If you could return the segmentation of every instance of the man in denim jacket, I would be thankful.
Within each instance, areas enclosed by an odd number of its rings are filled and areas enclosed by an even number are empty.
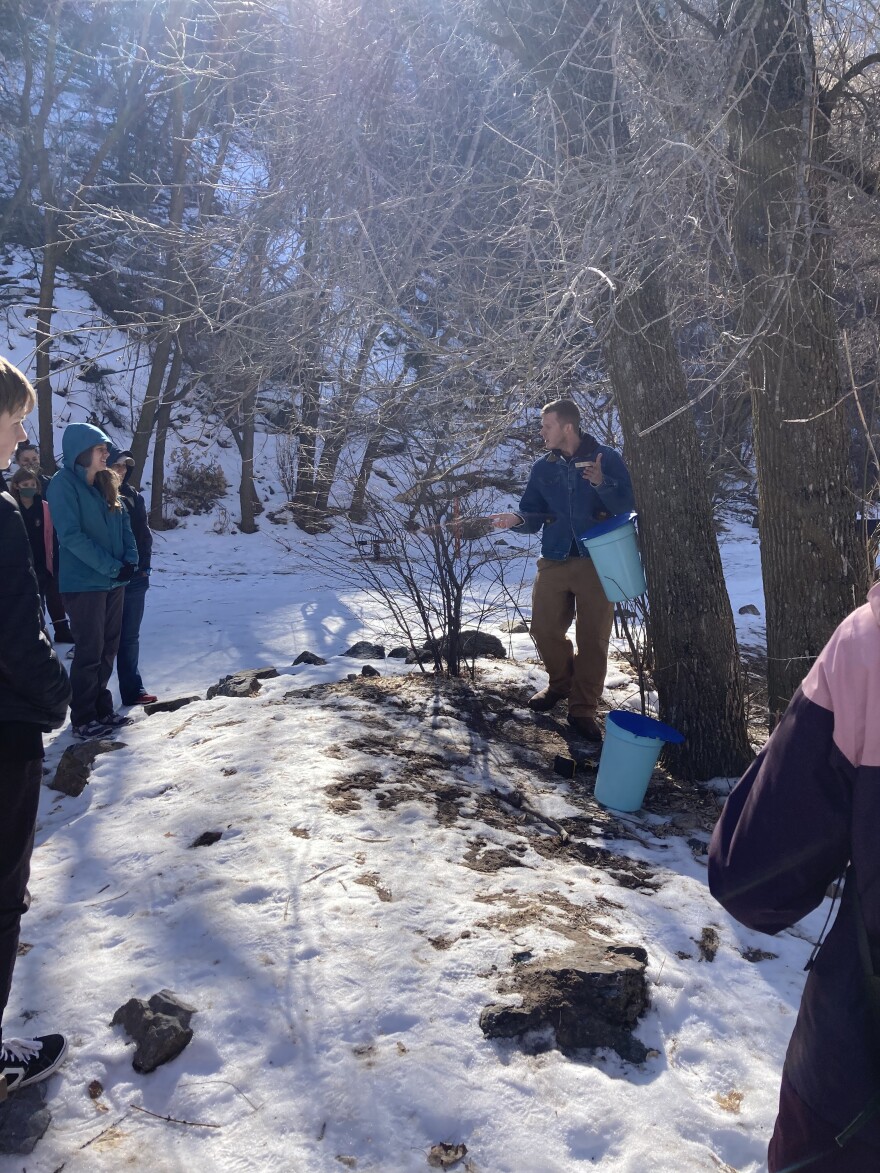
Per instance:
[[[494,515],[495,527],[530,534],[542,529],[542,548],[533,589],[531,631],[549,676],[549,684],[527,702],[535,712],[548,712],[566,697],[569,701],[568,723],[583,737],[600,742],[602,735],[596,720],[597,707],[603,691],[614,608],[606,597],[591,559],[578,545],[577,538],[595,524],[635,508],[629,471],[618,453],[580,431],[580,412],[573,400],[559,399],[542,408],[541,435],[549,452],[534,464],[518,512]],[[576,653],[566,633],[576,617]]]

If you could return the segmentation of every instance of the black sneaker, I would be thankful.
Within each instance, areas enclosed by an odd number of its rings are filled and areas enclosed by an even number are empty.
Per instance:
[[[100,718],[101,723],[111,728],[118,728],[127,726],[134,723],[134,719],[118,713],[113,712]]]
[[[74,736],[83,741],[92,739],[103,738],[110,736],[114,729],[106,722],[94,720],[83,725],[73,726],[72,729]]]
[[[54,624],[54,642],[60,644],[74,644],[73,636],[69,626],[69,622],[65,620]]]
[[[15,1091],[48,1078],[62,1064],[67,1052],[67,1042],[64,1036],[56,1033],[31,1039],[6,1039],[0,1046],[0,1080],[5,1079],[7,1092]]]

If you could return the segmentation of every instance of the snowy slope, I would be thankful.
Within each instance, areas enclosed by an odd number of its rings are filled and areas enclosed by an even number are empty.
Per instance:
[[[273,663],[283,672],[251,700],[215,699],[167,715],[143,716],[124,735],[125,749],[99,758],[89,788],[76,800],[44,790],[24,941],[32,946],[19,961],[7,1023],[10,1034],[65,1029],[72,1036],[70,1061],[49,1086],[53,1125],[32,1156],[0,1159],[2,1173],[141,1168],[153,1170],[420,1170],[432,1143],[465,1142],[471,1169],[491,1173],[559,1173],[597,1167],[611,1171],[760,1170],[774,1114],[779,1071],[803,980],[802,968],[822,913],[773,942],[739,928],[709,899],[703,862],[686,840],[707,836],[685,813],[677,833],[665,815],[640,815],[616,826],[636,828],[638,838],[594,840],[656,873],[656,886],[623,887],[606,871],[541,855],[533,843],[551,832],[538,824],[505,831],[481,821],[480,795],[517,784],[547,816],[600,815],[583,784],[563,782],[541,760],[529,770],[497,744],[483,742],[444,698],[417,681],[381,704],[345,690],[284,699],[286,694],[360,670],[360,663],[338,657],[351,641],[382,629],[357,598],[339,599],[324,587],[313,538],[289,554],[263,533],[250,539],[175,531],[162,539],[144,627],[144,680],[163,695],[200,691],[228,671]],[[541,956],[563,951],[586,909],[593,931],[648,949],[651,1007],[636,1033],[656,1054],[640,1070],[607,1053],[583,1063],[482,1038],[477,1019],[519,951]],[[151,1075],[136,1075],[122,1030],[108,1025],[114,1009],[131,996],[145,997],[167,986],[197,1006],[194,1041],[180,1057]],[[541,681],[526,637],[515,637],[518,663],[485,667],[485,690]],[[522,866],[484,875],[463,862],[479,835],[489,845],[520,850]],[[389,805],[365,788],[349,802],[327,788],[373,770],[380,793],[410,788]],[[431,789],[448,784],[461,789],[456,819],[440,819]],[[334,658],[323,668],[284,668],[305,646]],[[699,960],[702,930],[714,926],[720,942],[714,962]],[[187,846],[205,829],[224,832],[213,847]],[[62,730],[49,744],[50,772],[70,735]],[[778,957],[751,963],[741,955],[749,947]],[[95,1102],[86,1089],[96,1078],[105,1090]],[[157,1120],[131,1105],[186,1122]]]

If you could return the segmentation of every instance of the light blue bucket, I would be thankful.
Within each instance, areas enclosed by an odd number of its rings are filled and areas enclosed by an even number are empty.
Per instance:
[[[642,805],[654,766],[664,743],[681,744],[685,739],[677,730],[654,719],[625,710],[618,710],[607,713],[604,738],[594,795],[596,800],[606,807],[622,811],[637,811]]]
[[[607,598],[612,603],[636,598],[646,591],[646,582],[640,558],[634,522],[637,516],[635,512],[618,515],[593,527],[578,538],[579,542],[589,554],[594,564]]]

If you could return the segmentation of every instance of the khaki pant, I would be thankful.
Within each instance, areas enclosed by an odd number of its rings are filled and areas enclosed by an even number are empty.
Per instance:
[[[602,693],[606,674],[608,649],[613,622],[613,606],[606,598],[592,560],[586,557],[573,557],[562,560],[539,558],[532,596],[532,634],[549,676],[549,689],[569,698],[569,712],[595,715]],[[576,615],[576,652],[566,634]]]

